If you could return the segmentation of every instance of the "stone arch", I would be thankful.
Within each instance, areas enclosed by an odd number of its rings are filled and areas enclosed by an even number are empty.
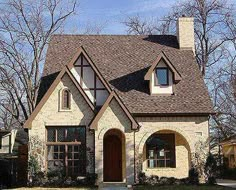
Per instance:
[[[157,129],[153,129],[145,133],[142,138],[140,142],[139,141],[138,149],[138,153],[141,154],[143,153],[143,149],[145,144],[147,140],[151,135],[160,131],[166,130],[175,132],[179,134],[185,139],[189,146],[190,153],[194,152],[194,146],[192,141],[191,140],[191,139],[187,133],[180,129],[176,128],[172,129],[174,128],[166,127],[160,127]]]
[[[106,128],[105,127],[101,129],[98,135],[98,140],[103,140],[104,136],[108,131],[113,130],[119,130],[125,137],[125,130],[124,132],[125,129],[121,127],[113,128],[108,128],[110,127]]]

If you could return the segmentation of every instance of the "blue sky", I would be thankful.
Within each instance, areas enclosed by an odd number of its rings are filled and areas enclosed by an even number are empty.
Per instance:
[[[87,24],[92,25],[103,25],[104,27],[102,33],[107,34],[126,34],[126,30],[125,26],[121,23],[126,18],[130,16],[138,15],[143,18],[150,19],[160,17],[167,13],[172,5],[177,1],[175,0],[166,0],[168,1],[162,0],[117,0],[119,1],[111,0],[80,0],[79,3],[79,7],[77,13],[77,15],[72,18],[73,22],[70,22],[70,27],[67,23],[66,27],[66,31],[84,28]]]

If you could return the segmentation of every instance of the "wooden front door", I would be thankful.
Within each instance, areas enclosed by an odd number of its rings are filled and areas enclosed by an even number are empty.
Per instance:
[[[121,182],[122,180],[122,148],[121,139],[115,135],[108,135],[108,136],[104,138],[104,181],[107,182]]]

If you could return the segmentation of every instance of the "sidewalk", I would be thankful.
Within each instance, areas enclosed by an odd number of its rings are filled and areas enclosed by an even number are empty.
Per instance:
[[[221,179],[217,179],[216,182],[217,180],[217,185],[228,187],[236,188],[236,180]]]

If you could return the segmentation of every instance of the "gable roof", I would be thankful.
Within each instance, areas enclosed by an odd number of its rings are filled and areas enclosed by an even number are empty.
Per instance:
[[[131,128],[132,130],[136,130],[140,127],[137,126],[139,126],[137,122],[132,116],[129,111],[122,102],[119,98],[115,92],[116,91],[112,91],[105,102],[102,107],[97,114],[93,119],[90,124],[90,129],[94,129],[96,130],[97,128],[97,124],[100,119],[106,110],[112,100],[115,99],[118,103],[121,108],[129,119],[131,123]]]
[[[62,68],[71,60],[81,46],[85,49],[87,54],[99,71],[111,89],[115,89],[118,95],[124,104],[132,114],[139,115],[145,114],[154,115],[207,115],[213,112],[211,101],[209,97],[207,89],[205,85],[197,64],[192,50],[179,50],[176,36],[166,35],[160,35],[148,36],[142,35],[138,36],[130,35],[54,35],[51,40],[48,49],[44,68],[42,81],[40,86],[39,99],[40,100]],[[150,95],[149,90],[148,81],[144,81],[144,76],[163,50],[166,56],[181,76],[181,81],[175,85],[175,94],[170,96]]]
[[[81,47],[79,47],[78,51],[73,58],[68,64],[69,65],[67,65],[69,69],[73,68],[74,64],[81,54],[82,55],[83,55],[88,62],[89,64],[97,75],[98,77],[101,81],[108,91],[109,92],[111,92],[111,88],[110,87],[106,81],[103,77],[100,72],[96,66],[92,61],[89,56],[84,49],[82,45]]]
[[[160,61],[163,59],[166,64],[173,73],[174,75],[174,81],[178,82],[179,81],[181,80],[181,76],[174,66],[173,65],[168,59],[163,51],[158,55],[158,57],[157,58],[149,69],[145,76],[144,77],[145,80],[151,80],[151,77],[154,70]]]
[[[92,103],[80,85],[77,81],[73,76],[67,66],[65,66],[57,76],[56,78],[51,85],[44,95],[42,99],[41,99],[32,113],[24,124],[24,128],[31,128],[31,124],[33,120],[37,115],[38,113],[46,102],[55,89],[56,87],[59,83],[65,74],[67,74],[72,81],[73,83],[77,88],[88,104],[90,108],[94,111],[95,108],[94,107]],[[75,58],[71,59],[74,60],[74,59]]]

